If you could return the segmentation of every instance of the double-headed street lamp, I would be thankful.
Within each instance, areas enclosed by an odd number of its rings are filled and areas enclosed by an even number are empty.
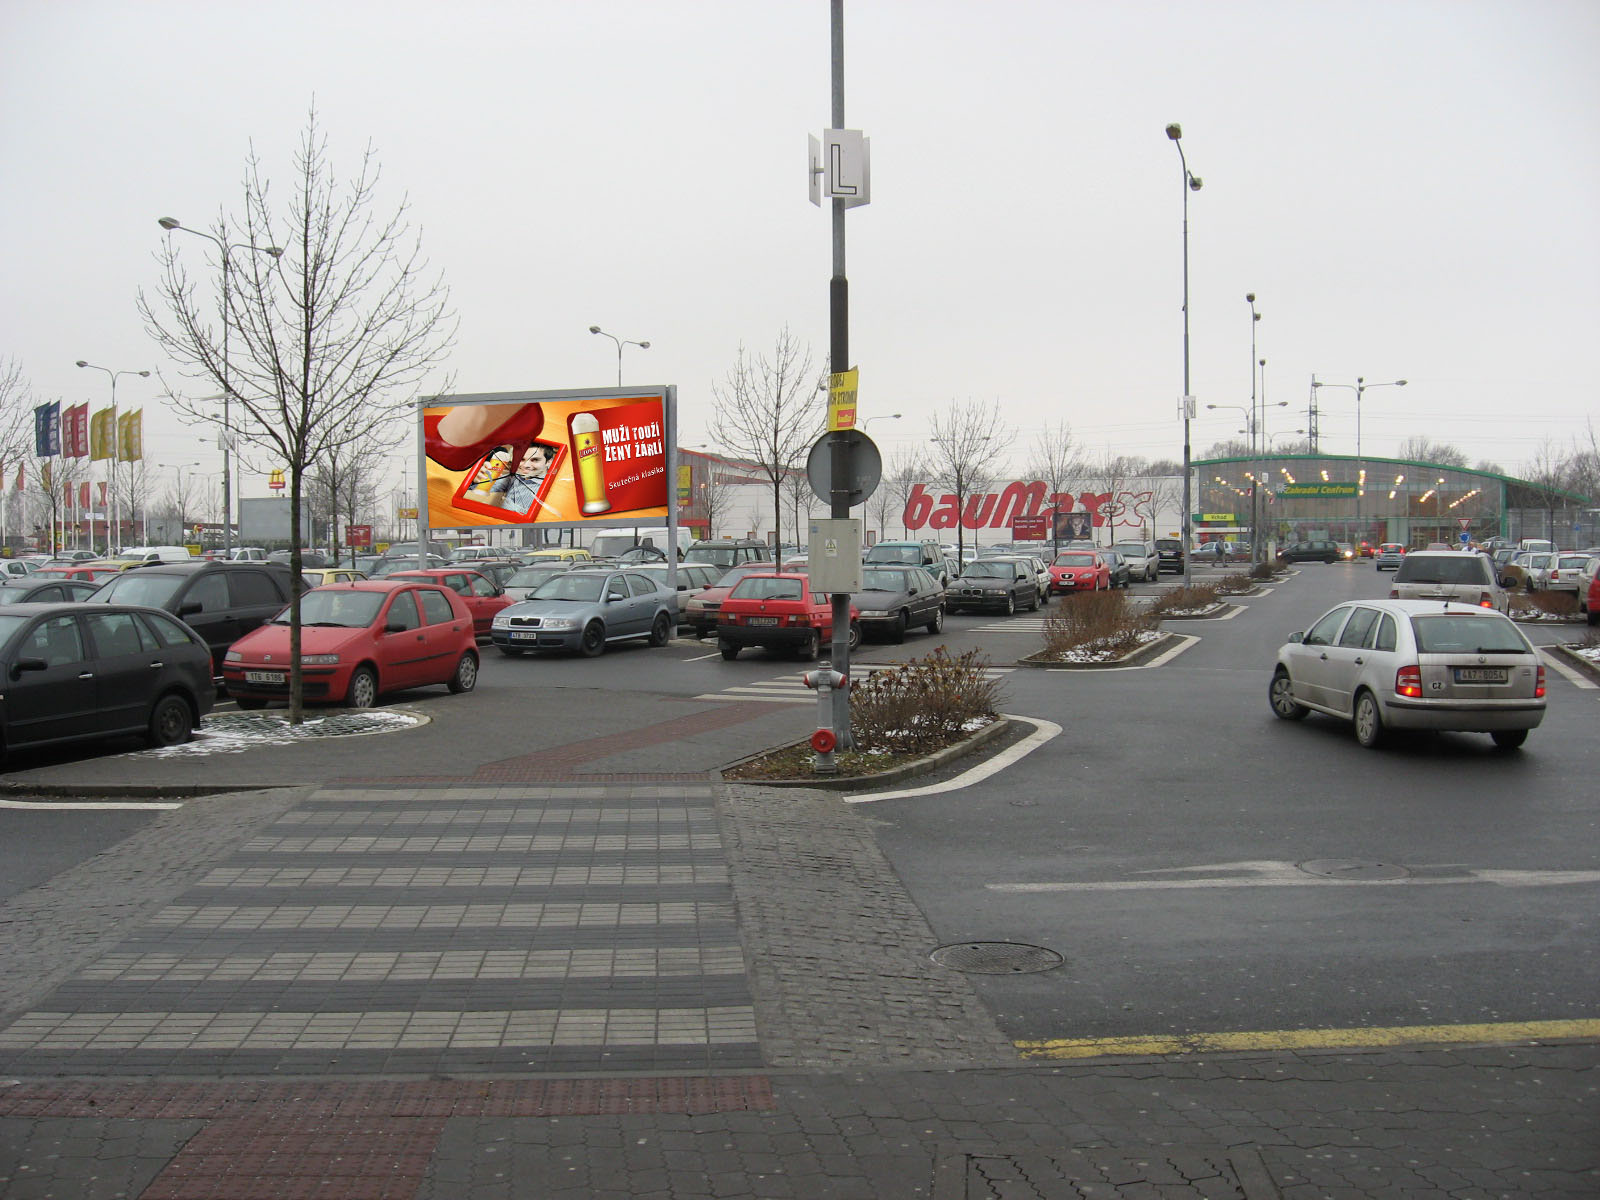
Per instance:
[[[1202,180],[1189,171],[1181,144],[1182,131],[1180,123],[1166,125],[1166,134],[1178,150],[1182,172],[1183,226],[1183,393],[1182,402],[1184,421],[1182,543],[1185,588],[1192,587],[1192,520],[1191,421],[1194,415],[1190,379],[1188,212],[1188,193],[1202,189]]]
[[[231,551],[231,462],[232,439],[230,406],[231,386],[229,375],[228,350],[230,325],[229,310],[230,250],[239,250],[267,254],[276,260],[281,258],[283,249],[273,246],[257,246],[252,243],[227,243],[224,239],[205,231],[182,226],[176,217],[159,217],[158,223],[166,232],[180,231],[207,239],[220,248],[222,276],[221,299],[223,340],[222,349],[223,430],[221,439],[222,463],[223,534],[225,558]]]
[[[1365,390],[1386,386],[1404,387],[1409,382],[1405,379],[1371,384],[1366,384],[1363,377],[1358,377],[1355,385],[1323,382],[1313,379],[1312,386],[1314,392],[1327,387],[1343,388],[1356,391],[1356,453],[1358,474],[1356,504],[1356,514],[1357,534],[1365,539],[1361,527],[1365,469],[1361,448],[1361,401]]]
[[[588,328],[590,333],[608,337],[616,343],[617,353],[617,386],[622,387],[622,360],[623,348],[628,345],[633,345],[643,349],[649,349],[651,344],[649,341],[635,341],[619,339],[616,335],[610,334],[597,325],[592,325]]]
[[[76,367],[97,370],[107,374],[110,379],[112,420],[110,465],[109,508],[108,518],[117,514],[116,475],[115,468],[118,461],[115,388],[117,378],[121,375],[135,375],[148,378],[152,372],[148,370],[113,370],[81,360],[76,360]],[[113,553],[113,521],[107,520],[107,554]],[[117,540],[120,541],[120,522],[117,522]]]

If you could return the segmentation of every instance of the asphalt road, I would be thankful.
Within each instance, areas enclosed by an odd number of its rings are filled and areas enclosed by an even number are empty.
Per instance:
[[[112,847],[153,821],[162,811],[148,806],[133,810],[64,809],[48,805],[37,808],[9,808],[9,804],[30,804],[21,797],[6,797],[7,804],[0,806],[0,903],[49,880],[56,875]]]
[[[1549,671],[1550,712],[1521,753],[1502,754],[1482,735],[1418,736],[1376,753],[1359,748],[1346,725],[1314,715],[1298,725],[1276,720],[1265,701],[1276,646],[1337,601],[1386,594],[1387,577],[1356,566],[1304,567],[1234,619],[1170,625],[1202,639],[1159,669],[1112,672],[1019,672],[1008,677],[1012,711],[1054,719],[1063,734],[986,783],[961,791],[874,804],[879,841],[943,942],[1006,941],[1047,947],[1066,957],[1055,971],[974,978],[1005,1031],[1018,1039],[1071,1039],[1182,1033],[1550,1020],[1600,1017],[1600,842],[1600,795],[1584,784],[1600,765],[1600,739],[1594,738],[1600,695]]]

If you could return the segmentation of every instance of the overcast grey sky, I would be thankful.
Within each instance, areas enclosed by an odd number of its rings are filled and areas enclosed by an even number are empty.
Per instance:
[[[873,202],[848,217],[852,355],[860,369],[862,415],[904,413],[869,430],[887,452],[926,442],[928,414],[953,399],[995,403],[1026,443],[1050,421],[1067,419],[1090,451],[1180,457],[1182,172],[1164,125],[1181,121],[1190,167],[1206,184],[1190,203],[1193,389],[1201,403],[1248,404],[1251,375],[1249,290],[1258,294],[1258,341],[1274,433],[1304,426],[1310,379],[1411,382],[1366,394],[1362,449],[1381,456],[1418,432],[1516,472],[1548,437],[1565,446],[1596,410],[1593,365],[1600,339],[1600,5],[1593,0],[1129,3],[846,0],[846,123],[871,137]],[[740,342],[760,351],[786,322],[826,365],[829,216],[806,201],[805,137],[830,121],[827,0],[485,3],[0,0],[0,219],[9,236],[0,306],[0,358],[17,358],[40,400],[107,402],[106,377],[73,368],[79,357],[116,369],[162,367],[134,311],[135,291],[154,284],[159,215],[204,227],[237,202],[250,144],[283,184],[313,99],[340,169],[352,173],[369,138],[383,166],[386,203],[408,199],[431,261],[445,273],[462,326],[450,363],[459,392],[613,385],[616,349],[591,324],[653,346],[626,351],[626,382],[678,385],[683,444],[714,438],[711,385],[729,370]],[[147,452],[161,462],[216,461],[215,449],[161,413],[152,380],[121,380],[118,401],[145,404]],[[1353,392],[1323,392],[1323,450],[1354,452]],[[1203,412],[1192,433],[1196,452],[1240,428],[1242,414]],[[189,238],[196,270],[207,246]]]

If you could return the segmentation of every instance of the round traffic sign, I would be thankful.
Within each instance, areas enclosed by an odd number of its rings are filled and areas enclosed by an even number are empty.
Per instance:
[[[842,430],[823,434],[812,447],[808,455],[806,473],[814,494],[822,503],[831,504],[833,500],[833,448],[836,441],[843,441],[848,462],[843,488],[848,493],[850,506],[860,505],[876,491],[882,477],[882,456],[875,444],[867,435],[857,430]]]

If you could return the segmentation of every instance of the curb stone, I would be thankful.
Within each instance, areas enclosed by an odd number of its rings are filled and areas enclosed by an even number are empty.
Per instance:
[[[1176,640],[1177,635],[1161,630],[1157,638],[1118,658],[1089,662],[1064,662],[1040,659],[1032,655],[1017,660],[1017,666],[1048,670],[1095,670],[1136,665],[1155,656],[1172,641]]]
[[[739,779],[720,776],[721,782],[730,785],[782,788],[809,788],[836,791],[860,790],[879,787],[929,773],[955,759],[970,753],[1018,727],[1019,722],[1002,716],[962,741],[913,762],[882,772],[869,775],[841,776],[817,776],[800,779]],[[725,770],[762,758],[776,750],[783,750],[808,744],[803,740],[764,750],[731,763]]]
[[[1568,645],[1556,644],[1541,648],[1553,652],[1567,664],[1595,683],[1600,684],[1600,666],[1593,661],[1577,654]]]

